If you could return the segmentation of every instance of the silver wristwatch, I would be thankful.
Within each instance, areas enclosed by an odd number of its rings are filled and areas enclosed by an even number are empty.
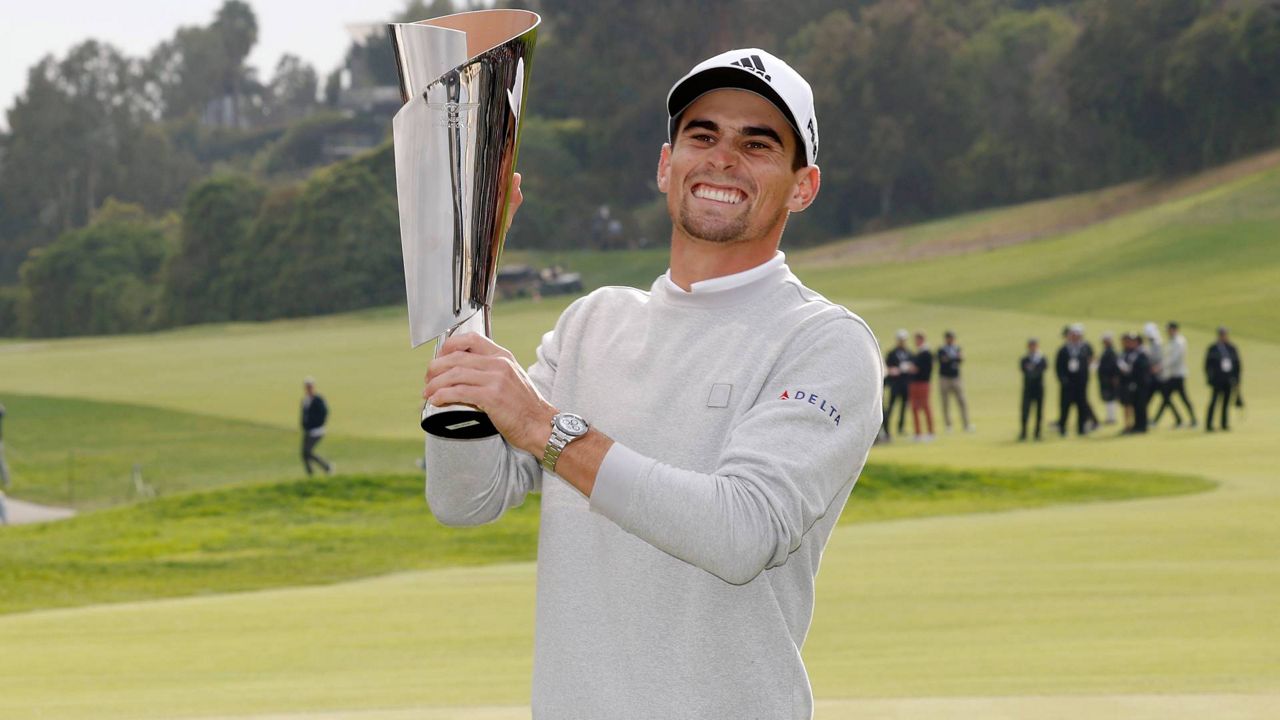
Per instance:
[[[547,443],[541,463],[546,470],[554,472],[560,455],[569,443],[585,435],[589,429],[589,425],[585,419],[575,414],[562,412],[554,416],[551,423],[551,434]]]

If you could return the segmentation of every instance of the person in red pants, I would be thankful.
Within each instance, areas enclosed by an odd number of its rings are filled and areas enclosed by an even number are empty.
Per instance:
[[[916,352],[912,360],[908,391],[908,399],[911,408],[915,442],[927,442],[934,439],[934,427],[930,403],[930,384],[933,368],[933,354],[926,341],[926,337],[922,330],[914,334]],[[928,433],[921,435],[920,413],[924,413]]]

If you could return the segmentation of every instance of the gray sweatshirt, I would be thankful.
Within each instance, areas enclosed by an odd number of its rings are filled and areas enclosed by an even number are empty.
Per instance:
[[[533,717],[550,719],[811,718],[812,693],[800,654],[813,612],[815,579],[823,548],[860,471],[881,422],[881,363],[875,336],[861,319],[805,288],[781,262],[742,287],[688,294],[661,277],[648,293],[629,288],[603,288],[574,303],[542,341],[530,376],[540,392],[560,410],[579,413],[616,442],[604,461],[589,499],[554,474],[543,472],[537,459],[497,438],[477,441],[427,440],[427,498],[434,515],[446,525],[490,523],[531,492],[542,492],[538,561],[533,694]]]

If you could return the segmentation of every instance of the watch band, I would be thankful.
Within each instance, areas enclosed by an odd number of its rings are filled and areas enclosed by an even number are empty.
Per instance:
[[[544,450],[544,454],[541,461],[542,466],[550,472],[554,472],[559,458],[567,444],[572,438],[565,435],[553,426],[548,442]]]

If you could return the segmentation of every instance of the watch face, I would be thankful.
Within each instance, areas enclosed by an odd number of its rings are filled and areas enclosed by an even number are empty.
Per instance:
[[[585,434],[588,430],[588,426],[585,420],[579,416],[567,413],[560,413],[555,419],[557,427],[566,434],[575,437]]]

